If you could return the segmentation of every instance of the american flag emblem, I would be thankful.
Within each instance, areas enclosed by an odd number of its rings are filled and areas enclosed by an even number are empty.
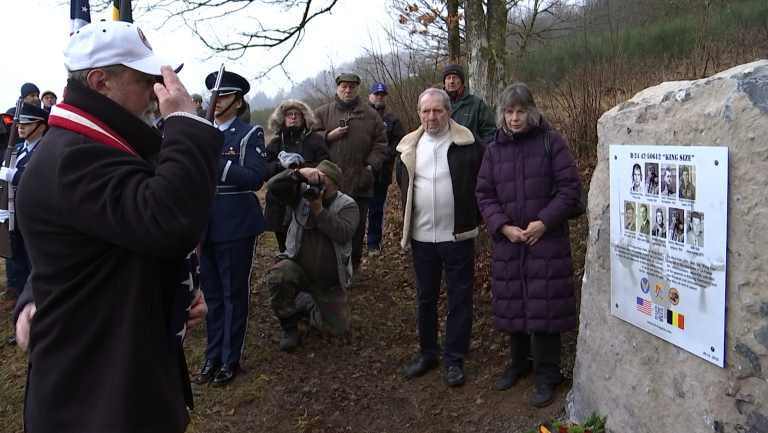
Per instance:
[[[652,302],[649,301],[645,299],[638,297],[637,298],[637,310],[642,313],[647,315],[650,316],[652,315],[651,311],[652,307]]]

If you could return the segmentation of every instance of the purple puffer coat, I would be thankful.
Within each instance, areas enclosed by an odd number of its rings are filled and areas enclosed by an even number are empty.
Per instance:
[[[573,329],[576,325],[573,273],[567,217],[578,202],[581,192],[580,177],[574,160],[561,134],[550,130],[551,162],[545,151],[544,132],[551,126],[542,116],[540,126],[530,126],[510,138],[502,129],[497,129],[494,140],[487,147],[477,181],[476,194],[480,210],[494,238],[493,258],[491,268],[493,278],[492,282],[494,326],[497,330],[508,332],[538,332],[555,333]],[[548,229],[532,247],[523,243],[512,243],[499,230],[505,224],[517,226],[524,230],[530,222],[541,220]],[[551,196],[553,181],[557,186],[557,192]]]

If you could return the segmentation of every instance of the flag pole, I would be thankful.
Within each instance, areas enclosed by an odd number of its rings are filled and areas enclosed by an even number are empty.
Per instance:
[[[133,22],[132,13],[132,4],[131,0],[116,0],[119,1],[119,8],[118,15],[119,21],[129,22],[131,23]]]

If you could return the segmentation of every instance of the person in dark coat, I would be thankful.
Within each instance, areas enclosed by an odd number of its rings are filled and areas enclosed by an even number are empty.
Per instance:
[[[324,139],[312,129],[316,120],[314,114],[309,106],[303,102],[298,100],[288,99],[281,102],[270,116],[268,126],[276,135],[266,147],[266,177],[267,181],[287,168],[285,164],[289,167],[298,168],[315,168],[319,162],[331,158]],[[267,191],[265,213],[265,230],[274,232],[281,253],[285,252],[287,234],[292,218],[292,209],[280,203],[271,191]],[[301,161],[291,157],[292,154],[301,156]],[[281,154],[285,156],[281,162]]]
[[[244,96],[251,88],[246,79],[235,73],[225,71],[221,81],[219,97],[215,105],[215,126],[224,133],[224,142],[220,151],[217,186],[210,219],[200,242],[201,258],[201,281],[208,305],[206,361],[195,381],[199,384],[210,382],[215,386],[223,386],[232,381],[240,370],[240,361],[244,347],[250,302],[250,280],[253,258],[258,236],[264,231],[264,221],[259,200],[253,192],[262,188],[265,176],[264,130],[261,126],[249,126],[238,119],[246,110]],[[214,88],[218,72],[207,75],[206,84],[209,90]]]
[[[380,169],[374,172],[373,196],[369,204],[367,246],[369,253],[374,255],[382,253],[383,241],[384,217],[386,210],[386,202],[389,186],[392,182],[393,170],[398,153],[396,149],[401,140],[405,135],[405,128],[397,115],[388,111],[386,103],[388,95],[387,88],[384,83],[375,83],[372,87],[369,96],[369,105],[377,111],[381,117],[386,131],[388,145],[386,157]]]
[[[50,130],[42,139],[18,189],[17,210],[33,267],[30,284],[35,302],[23,306],[16,326],[29,326],[31,313],[38,307],[31,322],[24,420],[26,432],[133,433],[184,432],[190,420],[187,407],[192,407],[192,392],[182,342],[185,332],[205,317],[205,303],[195,295],[194,285],[184,265],[196,245],[208,220],[217,178],[216,170],[223,134],[197,116],[188,93],[170,66],[171,61],[154,55],[142,32],[132,23],[107,21],[89,24],[70,37],[64,51],[69,77],[64,102],[53,107],[49,118]],[[166,117],[166,138],[161,137],[143,119],[157,103]],[[157,84],[157,75],[162,75],[165,85]]]
[[[40,90],[35,84],[31,83],[26,83],[22,85],[20,90],[22,99],[26,103],[31,104],[35,106],[40,107],[41,103],[40,96]]]
[[[529,371],[530,334],[534,335],[533,354],[533,371],[537,385],[531,403],[540,408],[553,402],[557,385],[560,381],[560,334],[576,327],[573,273],[569,236],[568,217],[579,201],[581,193],[579,174],[574,160],[561,134],[550,130],[551,158],[545,151],[544,134],[551,127],[537,109],[532,94],[523,83],[508,86],[503,92],[498,106],[497,123],[501,125],[485,152],[476,187],[477,202],[494,240],[491,270],[493,276],[494,328],[510,333],[511,355],[512,359],[503,376],[495,385],[498,390],[508,389]]]

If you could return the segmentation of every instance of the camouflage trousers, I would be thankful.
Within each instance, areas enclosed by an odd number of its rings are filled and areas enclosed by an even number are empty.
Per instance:
[[[312,298],[314,305],[309,313],[310,317],[310,324],[326,335],[337,336],[347,332],[349,320],[349,307],[346,293],[339,285],[319,286],[309,280],[299,265],[292,260],[286,259],[275,264],[266,271],[265,279],[268,289],[271,306],[278,319],[285,319],[297,315],[296,297],[299,292],[308,293]]]

